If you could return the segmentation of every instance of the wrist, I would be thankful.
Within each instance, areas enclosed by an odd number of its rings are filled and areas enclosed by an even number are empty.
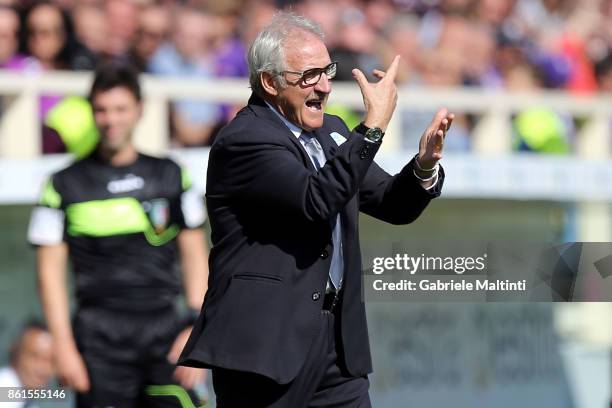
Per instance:
[[[365,140],[372,143],[377,143],[381,142],[384,135],[384,131],[378,127],[370,127],[362,121],[361,123],[354,128],[354,131],[364,136]]]
[[[386,127],[387,129],[388,124],[384,123],[384,121],[378,120],[374,120],[366,118],[361,122],[361,123],[368,127],[369,128],[379,128],[384,132],[386,132]]]
[[[70,343],[61,344],[57,344],[54,348],[56,358],[62,359],[72,355],[79,352],[75,342],[68,342]]]
[[[431,168],[422,168],[418,160],[418,154],[414,156],[413,165],[413,173],[416,178],[422,182],[430,181],[435,179],[438,174],[439,168],[439,164],[437,163]]]
[[[360,122],[363,124],[367,127],[369,128],[373,128],[375,127],[383,129],[381,128],[383,128],[378,121],[374,121],[368,120],[367,119]]]
[[[61,350],[69,348],[77,348],[75,339],[73,334],[70,332],[55,333],[51,330],[51,336],[53,340],[54,345],[54,349]]]
[[[438,167],[436,167],[432,172],[425,175],[419,174],[416,169],[413,169],[413,173],[416,178],[421,182],[426,182],[433,181],[438,175]]]
[[[416,171],[425,175],[430,174],[437,170],[438,166],[437,162],[434,163],[433,166],[429,165],[426,166],[421,164],[419,160],[419,154],[417,153],[414,157],[414,166],[413,166],[415,170]]]
[[[432,177],[436,172],[436,169],[435,169],[431,171],[421,171],[415,168],[413,168],[413,171],[416,176],[420,179],[428,179]]]

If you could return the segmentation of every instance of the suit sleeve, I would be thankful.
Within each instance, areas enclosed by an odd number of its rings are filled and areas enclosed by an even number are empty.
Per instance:
[[[413,158],[396,176],[391,176],[375,163],[371,166],[360,189],[360,210],[378,219],[397,225],[410,223],[417,219],[432,199],[440,195],[444,180],[444,169],[440,167],[437,184],[432,188],[427,190],[422,187],[413,172]]]
[[[440,167],[437,183],[428,190],[422,187],[419,180],[413,174],[413,158],[396,176],[391,176],[374,162],[369,168],[359,188],[359,197],[360,211],[383,221],[397,225],[410,223],[417,219],[432,199],[440,195],[444,180],[444,170]],[[350,132],[343,121],[336,117],[332,117],[335,127],[345,132]]]
[[[238,199],[250,200],[254,205],[273,206],[274,210],[284,211],[300,215],[309,220],[328,220],[339,212],[356,193],[366,174],[380,145],[366,142],[362,136],[356,133],[339,148],[335,156],[327,161],[320,171],[314,173],[308,170],[290,145],[291,141],[284,139],[286,135],[264,137],[260,132],[245,131],[229,134],[213,146],[210,157],[208,173],[208,199],[234,197]]]

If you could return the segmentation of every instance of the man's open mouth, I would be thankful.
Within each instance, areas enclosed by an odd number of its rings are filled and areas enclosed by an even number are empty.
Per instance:
[[[321,111],[323,107],[323,100],[319,99],[312,99],[314,100],[309,100],[305,103],[308,108],[312,111],[317,112]]]

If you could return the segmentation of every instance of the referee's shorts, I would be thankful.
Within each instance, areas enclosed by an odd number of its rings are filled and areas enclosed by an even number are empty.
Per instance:
[[[74,323],[74,333],[78,348],[84,359],[88,371],[91,388],[87,394],[77,394],[77,408],[92,408],[179,407],[190,408],[201,405],[193,391],[184,389],[172,378],[176,366],[167,361],[167,355],[176,337],[185,326],[184,322],[173,307],[156,312],[119,312],[100,308],[88,307],[78,311]]]

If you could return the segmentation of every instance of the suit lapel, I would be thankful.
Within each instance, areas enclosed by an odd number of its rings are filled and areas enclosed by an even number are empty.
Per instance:
[[[264,100],[253,94],[249,100],[248,105],[255,114],[257,116],[265,119],[273,123],[276,128],[285,135],[286,135],[289,142],[299,153],[303,163],[313,171],[317,171],[303,146],[291,131],[271,109],[265,102]]]
[[[319,128],[314,131],[315,136],[320,143],[324,151],[327,160],[328,160],[335,155],[337,148],[336,144],[331,137],[329,133],[329,130],[324,127]]]

